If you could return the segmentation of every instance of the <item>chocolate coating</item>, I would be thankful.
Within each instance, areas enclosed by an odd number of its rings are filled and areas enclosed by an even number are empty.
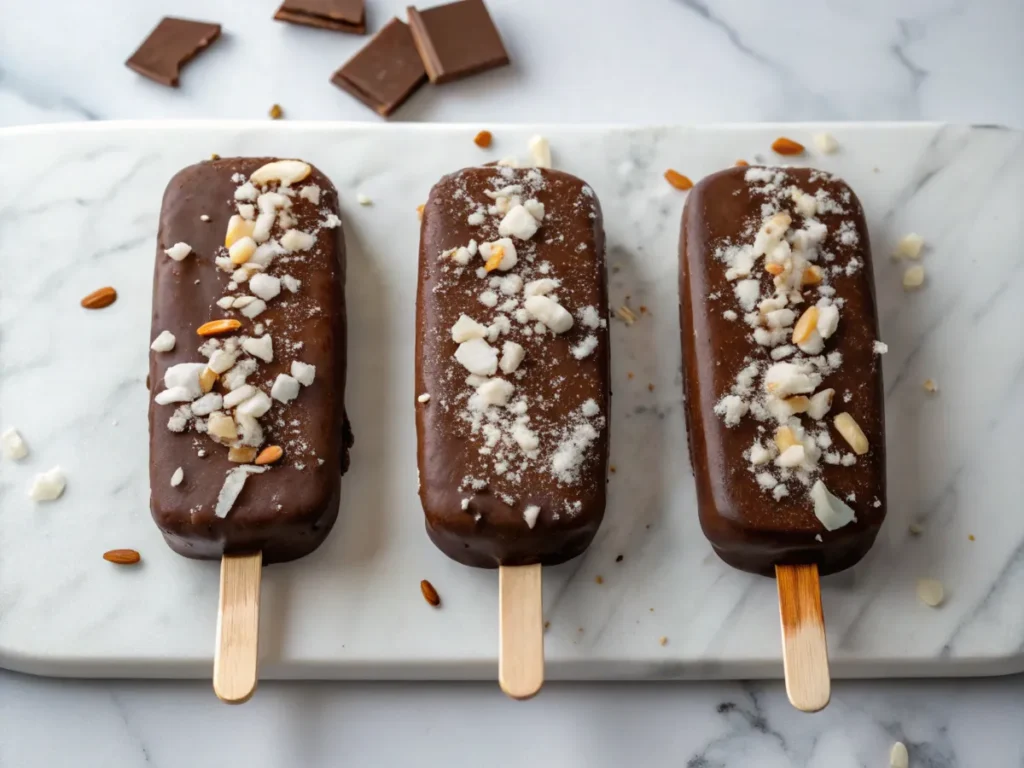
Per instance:
[[[167,329],[177,338],[172,352],[151,352],[150,449],[151,511],[169,546],[178,553],[191,558],[216,559],[227,553],[263,552],[264,564],[292,560],[312,552],[326,538],[338,514],[341,474],[346,470],[351,442],[344,407],[346,365],[345,250],[342,227],[319,229],[315,246],[298,258],[287,259],[282,270],[275,260],[270,274],[288,273],[302,282],[297,294],[283,290],[255,320],[215,306],[222,296],[248,293],[243,282],[235,292],[226,288],[231,276],[217,268],[213,257],[224,254],[223,242],[229,219],[235,212],[233,173],[250,174],[273,158],[228,158],[194,164],[175,175],[165,191],[157,241],[153,302],[152,338]],[[274,340],[274,362],[261,363],[248,382],[268,393],[278,374],[288,373],[293,359],[316,365],[315,381],[286,406],[274,399],[272,409],[260,419],[265,435],[264,444],[284,446],[284,457],[263,474],[250,475],[234,506],[223,519],[213,513],[227,471],[238,466],[228,461],[227,448],[191,428],[179,434],[167,430],[167,421],[179,404],[157,405],[151,397],[163,389],[164,372],[174,364],[207,360],[197,351],[203,339],[196,334],[197,327],[208,320],[234,316],[243,323],[237,334],[251,334],[255,323],[262,323]],[[315,168],[307,179],[295,185],[296,190],[312,182],[322,189],[319,206],[294,196],[292,210],[296,228],[310,233],[328,213],[338,213],[337,194],[328,178]],[[178,242],[189,243],[193,252],[180,263],[166,256],[163,250]],[[170,477],[179,466],[185,473],[181,485],[171,488]],[[290,348],[288,341],[301,342],[301,348]],[[218,381],[213,391],[225,392]]]
[[[584,552],[600,525],[605,510],[610,392],[604,237],[600,207],[592,191],[581,180],[560,171],[479,167],[466,169],[442,178],[432,189],[422,215],[417,310],[416,394],[429,393],[429,402],[416,404],[420,493],[429,538],[448,556],[470,566],[494,568],[500,565],[557,564]],[[451,328],[463,313],[487,326],[498,310],[486,308],[478,299],[493,277],[516,273],[526,281],[547,277],[561,281],[555,295],[575,319],[573,327],[560,335],[525,333],[527,326],[512,319],[511,330],[492,343],[499,348],[509,339],[525,346],[526,357],[514,375],[496,374],[515,384],[514,400],[524,396],[529,404],[530,427],[540,435],[539,455],[522,466],[525,456],[514,443],[508,449],[510,472],[500,474],[493,469],[494,457],[480,453],[486,442],[465,420],[467,400],[474,390],[464,382],[468,373],[453,357],[459,345],[453,340]],[[492,202],[484,192],[526,182],[523,198],[533,197],[545,205],[545,216],[537,233],[527,242],[514,237],[520,263],[508,273],[495,272],[483,279],[475,273],[485,262],[475,255],[459,275],[452,259],[438,256],[453,248],[497,239],[500,215],[490,215],[482,225],[469,225],[467,215]],[[576,482],[564,483],[549,469],[560,436],[588,399],[600,408],[601,428],[580,466]],[[579,360],[570,351],[590,335],[597,338],[596,349]],[[593,329],[579,318],[584,307],[593,307],[601,322]],[[524,519],[524,510],[534,504],[541,510],[532,530]],[[475,490],[466,481],[469,475],[487,483]],[[499,305],[511,297],[499,292]],[[523,290],[514,296],[522,307]]]
[[[816,517],[805,487],[790,482],[791,495],[778,502],[759,486],[742,455],[759,436],[757,421],[748,417],[729,429],[712,408],[730,389],[747,356],[771,364],[769,350],[751,341],[751,329],[742,319],[727,321],[722,312],[733,307],[733,283],[726,279],[724,265],[712,255],[722,241],[751,242],[750,223],[760,226],[763,200],[743,178],[749,169],[738,166],[704,178],[689,194],[682,217],[680,248],[680,313],[689,451],[695,479],[701,526],[716,553],[733,568],[772,576],[776,564],[817,564],[823,575],[843,570],[857,563],[872,546],[886,513],[883,391],[880,362],[872,347],[879,337],[868,232],[859,200],[842,180],[807,168],[786,168],[787,182],[812,195],[820,188],[844,206],[846,213],[820,212],[817,217],[829,230],[821,249],[835,255],[834,264],[844,265],[854,256],[864,265],[852,275],[844,271],[829,277],[837,296],[845,299],[837,332],[826,343],[824,352],[841,351],[844,363],[837,370],[825,376],[819,388],[833,387],[837,393],[825,422],[836,450],[850,450],[831,422],[838,412],[848,411],[862,427],[871,449],[851,467],[821,463],[821,479],[835,496],[846,501],[856,512],[856,521],[834,531],[827,531]],[[760,277],[763,296],[774,292],[763,261],[756,263],[751,277]],[[850,221],[857,234],[856,244],[842,243],[837,233],[843,221]],[[804,220],[789,207],[796,229]],[[818,298],[805,289],[810,299],[797,313]],[[767,440],[776,424],[769,424]],[[718,292],[720,301],[708,298]]]

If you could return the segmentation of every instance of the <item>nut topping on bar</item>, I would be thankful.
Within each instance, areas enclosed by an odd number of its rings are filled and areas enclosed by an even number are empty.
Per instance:
[[[723,312],[727,319],[742,319],[751,329],[752,354],[746,357],[729,390],[721,394],[714,411],[730,429],[749,417],[761,423],[775,423],[774,440],[756,439],[744,455],[760,487],[779,501],[800,486],[811,497],[815,514],[829,532],[856,520],[851,509],[830,493],[819,477],[821,462],[851,466],[870,449],[866,436],[850,413],[843,412],[834,418],[835,429],[855,453],[842,455],[828,449],[833,445],[825,418],[832,406],[835,389],[819,388],[824,378],[842,366],[842,353],[826,351],[827,343],[837,333],[845,300],[832,284],[837,277],[854,275],[864,266],[854,254],[842,262],[840,254],[858,244],[859,236],[853,221],[845,217],[832,233],[817,217],[824,213],[846,215],[848,200],[832,198],[823,188],[811,195],[798,187],[784,168],[751,167],[743,177],[754,193],[763,199],[759,223],[753,221],[740,238],[719,243],[713,254],[733,286],[734,304]],[[764,295],[758,273],[758,262],[771,278],[774,294]],[[774,149],[778,152],[795,148],[781,138]]]
[[[250,474],[265,472],[281,459],[286,449],[279,445],[263,446],[268,425],[260,421],[272,419],[280,432],[289,432],[286,407],[314,382],[316,368],[296,358],[303,344],[294,340],[299,324],[320,314],[322,310],[301,294],[301,282],[287,273],[288,262],[302,262],[316,245],[320,228],[335,228],[341,221],[327,209],[319,210],[323,189],[315,183],[293,188],[311,175],[311,165],[297,160],[272,161],[255,170],[248,178],[238,172],[230,179],[237,185],[231,202],[236,213],[229,218],[223,246],[214,253],[195,253],[194,258],[211,260],[223,272],[227,294],[215,302],[214,312],[237,313],[251,322],[273,302],[288,308],[288,324],[275,323],[273,336],[258,322],[250,330],[236,317],[215,317],[197,327],[197,334],[206,339],[197,351],[207,362],[182,363],[167,368],[164,379],[165,388],[154,396],[157,405],[174,404],[176,408],[167,422],[168,431],[182,433],[191,429],[226,448],[228,461],[243,465],[228,472],[216,503],[216,515],[227,516]],[[291,359],[292,375],[279,374],[273,382],[261,379],[260,364],[270,364],[280,355]],[[298,206],[308,206],[312,222],[325,215],[338,221],[325,221],[306,232],[296,229]],[[290,456],[316,458],[299,435],[285,444]],[[175,337],[165,330],[151,345],[156,353],[174,350]],[[166,250],[168,257],[180,261],[194,252],[189,244],[179,243]],[[307,464],[296,461],[293,468],[301,471]]]

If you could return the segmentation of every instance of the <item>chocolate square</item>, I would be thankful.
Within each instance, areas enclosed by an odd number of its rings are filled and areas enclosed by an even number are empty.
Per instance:
[[[365,17],[365,0],[285,0],[273,17],[277,20],[320,28],[357,34],[364,34],[366,30]]]
[[[385,117],[389,115],[403,103],[412,93],[426,81],[427,75],[413,40],[408,26],[397,18],[393,18],[358,52],[331,77],[332,83],[349,93]]]
[[[181,66],[215,41],[220,35],[221,25],[171,17],[165,16],[125,64],[140,74],[161,84],[173,87],[178,87]]]
[[[411,7],[407,9],[409,22],[414,40],[432,83],[443,83],[509,64],[509,58],[496,28],[482,0],[460,0],[421,11]]]

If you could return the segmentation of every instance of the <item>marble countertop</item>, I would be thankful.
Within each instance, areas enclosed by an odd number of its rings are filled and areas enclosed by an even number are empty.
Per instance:
[[[58,681],[0,672],[0,766],[153,766],[242,764],[253,766],[522,764],[590,766],[630,764],[639,756],[696,768],[719,766],[884,766],[897,738],[909,746],[912,767],[1024,764],[1024,734],[1020,727],[1024,680],[837,682],[827,711],[810,717],[791,710],[780,683],[625,684],[551,685],[529,705],[507,702],[492,684],[263,684],[253,701],[239,709],[226,709],[203,683]],[[490,122],[516,121],[652,123],[789,120],[944,120],[1024,127],[1024,51],[1015,40],[1024,25],[1024,6],[1013,0],[918,2],[745,3],[692,0],[592,0],[588,4],[535,0],[488,0],[515,66],[459,83],[422,89],[394,118],[402,120]],[[6,11],[0,30],[0,125],[115,118],[260,118],[275,101],[291,119],[380,119],[328,83],[329,74],[363,44],[363,39],[273,23],[274,1],[178,0],[172,4],[110,2],[103,7],[64,0]],[[184,70],[181,89],[172,92],[135,76],[122,63],[164,12],[223,23],[226,37]],[[371,31],[407,3],[367,0]],[[668,72],[678,85],[665,87]]]

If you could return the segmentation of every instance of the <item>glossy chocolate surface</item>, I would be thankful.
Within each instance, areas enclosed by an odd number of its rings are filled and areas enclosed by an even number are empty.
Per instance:
[[[229,219],[235,211],[233,174],[249,175],[273,158],[230,158],[198,163],[179,172],[169,183],[164,198],[157,239],[151,339],[167,329],[177,338],[172,352],[150,353],[150,470],[152,514],[170,547],[186,557],[214,559],[226,553],[263,552],[264,563],[292,560],[312,552],[327,536],[338,514],[341,475],[347,467],[350,440],[344,406],[346,364],[345,253],[343,230],[318,225],[330,213],[338,214],[337,195],[330,181],[317,169],[295,189],[314,183],[322,189],[318,206],[295,195],[291,210],[297,229],[316,234],[316,244],[299,258],[277,257],[271,273],[288,272],[302,283],[295,294],[283,289],[257,318],[249,319],[236,310],[223,310],[215,304],[224,295],[249,294],[244,283],[229,291],[231,276],[214,265],[214,257],[222,254]],[[151,398],[162,389],[165,370],[174,364],[207,361],[198,349],[203,340],[195,331],[203,322],[228,316],[243,323],[237,334],[252,334],[255,324],[263,324],[274,341],[274,361],[260,364],[247,382],[268,393],[278,374],[289,372],[293,359],[317,366],[314,382],[286,405],[274,400],[272,409],[260,419],[265,437],[263,445],[282,445],[285,456],[265,473],[250,475],[236,503],[223,519],[213,511],[227,472],[240,465],[228,461],[227,448],[191,428],[178,434],[167,429],[167,421],[179,404],[157,405]],[[190,244],[193,253],[178,263],[163,251],[178,242]],[[179,487],[170,486],[170,478],[179,466],[185,475]],[[279,238],[280,230],[276,225],[272,237]],[[224,392],[221,381],[213,391]]]
[[[560,171],[480,167],[465,169],[443,178],[431,191],[423,213],[420,244],[417,316],[416,395],[430,394],[427,403],[416,402],[420,494],[429,536],[442,551],[461,563],[479,567],[562,562],[583,553],[597,531],[605,510],[610,393],[604,236],[599,204],[591,189],[580,180]],[[527,461],[517,445],[507,448],[509,472],[496,471],[497,454],[481,453],[486,440],[465,421],[467,399],[474,389],[465,382],[468,372],[452,357],[458,347],[450,329],[463,313],[486,325],[499,310],[481,305],[480,297],[498,271],[482,279],[475,272],[485,264],[478,254],[461,271],[444,253],[457,247],[497,239],[500,215],[488,215],[482,226],[468,224],[468,215],[493,201],[484,192],[526,182],[523,198],[534,197],[546,207],[540,230],[528,241],[515,239],[520,264],[512,270],[526,281],[552,277],[562,284],[554,294],[575,319],[574,327],[559,335],[533,333],[534,322],[520,324],[511,310],[511,332],[499,335],[495,347],[510,339],[525,346],[526,356],[517,373],[505,377],[517,386],[512,400],[524,397],[529,404],[530,427],[540,434],[539,456]],[[552,454],[588,399],[599,407],[599,435],[585,453],[575,482],[563,483],[551,471]],[[596,337],[597,345],[592,353],[578,360],[570,351],[588,337]],[[532,504],[541,508],[533,529],[525,523],[524,512]],[[591,328],[579,316],[585,306],[593,309]],[[496,289],[499,306],[511,297]],[[523,290],[513,296],[522,307]]]
[[[857,521],[828,532],[816,516],[806,488],[790,481],[790,495],[777,501],[759,485],[743,454],[758,437],[770,439],[775,423],[765,424],[766,433],[758,433],[759,422],[748,416],[729,429],[712,410],[750,358],[770,364],[769,349],[756,344],[733,298],[734,283],[726,279],[724,266],[713,254],[724,242],[751,242],[762,220],[764,199],[744,178],[749,169],[736,167],[706,177],[691,190],[683,212],[680,245],[680,311],[688,435],[702,528],[717,554],[730,566],[771,576],[776,564],[817,563],[824,574],[845,570],[859,561],[872,546],[886,513],[883,391],[880,358],[873,349],[879,336],[868,232],[860,202],[843,180],[806,168],[785,169],[785,183],[812,194],[821,189],[845,211],[818,213],[817,217],[829,230],[821,249],[835,258],[826,268],[839,267],[839,273],[829,275],[829,282],[844,301],[836,334],[826,341],[824,353],[839,351],[844,358],[840,368],[825,376],[820,388],[833,387],[836,393],[831,410],[824,420],[836,451],[851,451],[831,422],[837,413],[847,411],[858,421],[871,448],[851,466],[822,463],[819,477],[832,493],[854,508]],[[760,278],[762,295],[772,294],[772,283],[761,259],[751,275]],[[845,221],[857,234],[843,242],[838,232]],[[739,312],[739,320],[728,320],[722,313],[730,308]],[[795,229],[804,223],[789,204]],[[853,258],[861,263],[860,269],[843,269]],[[810,304],[819,297],[812,287],[806,291]]]

